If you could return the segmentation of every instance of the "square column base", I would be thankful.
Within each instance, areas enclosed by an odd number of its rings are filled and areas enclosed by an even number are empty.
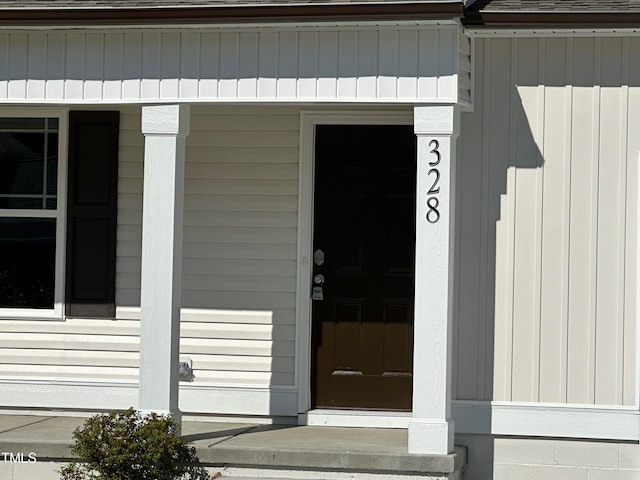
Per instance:
[[[444,421],[421,419],[415,419],[409,422],[408,431],[408,452],[414,454],[437,454],[441,455],[453,452],[454,448],[454,421],[451,419]]]

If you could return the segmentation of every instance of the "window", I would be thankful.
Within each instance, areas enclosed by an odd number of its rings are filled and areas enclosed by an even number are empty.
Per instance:
[[[65,136],[61,134],[66,128],[66,112],[47,112],[43,115],[37,115],[31,112],[0,116],[0,316],[62,317],[63,299],[63,267],[65,208]]]

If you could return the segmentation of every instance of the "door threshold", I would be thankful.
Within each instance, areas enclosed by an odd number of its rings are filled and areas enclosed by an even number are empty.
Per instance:
[[[298,414],[298,425],[321,426],[344,427],[377,428],[388,428],[407,429],[412,416],[412,412],[385,411],[355,410],[312,409],[305,413]]]

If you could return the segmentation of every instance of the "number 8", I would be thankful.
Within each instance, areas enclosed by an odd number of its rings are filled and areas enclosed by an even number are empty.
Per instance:
[[[437,197],[430,197],[427,201],[427,205],[429,209],[426,215],[426,218],[429,223],[437,223],[440,218],[440,214],[438,209],[439,205],[439,201]]]

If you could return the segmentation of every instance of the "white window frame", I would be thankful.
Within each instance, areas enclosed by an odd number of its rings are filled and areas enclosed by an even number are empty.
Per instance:
[[[0,218],[21,217],[44,218],[56,218],[56,224],[54,305],[52,309],[20,308],[0,308],[0,319],[15,319],[63,320],[65,291],[64,281],[65,267],[66,237],[67,183],[67,162],[68,110],[60,109],[40,109],[23,108],[19,109],[0,109],[0,117],[9,118],[58,118],[58,172],[55,210],[35,209],[0,209]]]

